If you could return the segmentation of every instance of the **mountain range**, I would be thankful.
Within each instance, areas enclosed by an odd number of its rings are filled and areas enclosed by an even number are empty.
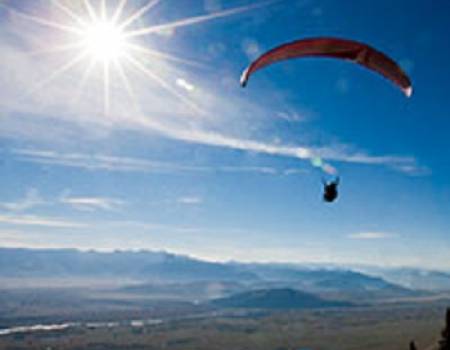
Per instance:
[[[408,275],[401,274],[403,270],[358,271],[354,269],[339,267],[315,267],[291,264],[263,264],[227,263],[210,262],[165,252],[139,251],[120,251],[110,252],[82,251],[71,249],[47,249],[41,250],[0,248],[0,279],[3,285],[9,280],[29,281],[35,279],[44,279],[61,280],[63,285],[68,281],[83,279],[98,282],[106,280],[123,281],[119,291],[136,295],[154,295],[193,300],[207,300],[215,298],[225,298],[238,293],[251,292],[257,290],[282,290],[291,289],[335,300],[370,300],[418,296],[434,291],[432,287],[427,288],[427,277],[440,282],[433,285],[439,291],[450,290],[450,285],[445,284],[450,277],[444,273],[432,272],[420,274],[410,270]]]

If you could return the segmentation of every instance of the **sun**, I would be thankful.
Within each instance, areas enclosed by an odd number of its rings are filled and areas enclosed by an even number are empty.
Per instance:
[[[264,6],[264,3],[247,6],[238,7],[197,16],[179,19],[172,22],[146,26],[136,26],[136,22],[143,23],[147,13],[163,0],[150,0],[142,6],[124,17],[129,0],[81,0],[76,2],[71,0],[49,0],[50,5],[58,10],[61,19],[57,21],[23,12],[6,5],[0,0],[0,7],[6,8],[15,15],[23,19],[48,28],[62,32],[67,35],[63,44],[46,47],[37,53],[41,54],[70,53],[71,57],[60,66],[55,68],[51,74],[33,85],[26,95],[31,95],[41,90],[46,86],[76,66],[84,66],[84,71],[80,76],[79,82],[75,93],[76,101],[83,93],[85,85],[96,69],[101,72],[103,83],[103,110],[106,117],[110,114],[110,93],[111,87],[120,85],[126,92],[132,102],[136,105],[137,98],[127,73],[131,69],[139,73],[140,78],[144,77],[152,81],[161,88],[188,107],[191,111],[201,114],[205,113],[189,96],[193,89],[191,85],[185,83],[180,85],[180,77],[164,77],[155,68],[155,60],[177,64],[184,64],[199,67],[201,64],[151,48],[139,41],[143,36],[173,31],[177,28],[196,24],[215,19],[229,16],[244,12]],[[118,79],[119,83],[113,84],[112,79]],[[183,86],[183,92],[178,88]]]
[[[120,28],[112,22],[104,21],[98,21],[87,26],[82,35],[83,36],[84,50],[94,59],[103,63],[108,63],[115,61],[128,54],[127,46],[129,44],[123,34],[123,32]]]

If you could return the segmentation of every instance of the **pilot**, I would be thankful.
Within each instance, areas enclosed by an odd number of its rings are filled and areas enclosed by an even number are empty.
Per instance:
[[[324,191],[323,198],[325,202],[331,202],[335,201],[338,196],[338,192],[337,188],[339,184],[339,177],[337,177],[334,181],[328,182],[324,181],[323,179]]]

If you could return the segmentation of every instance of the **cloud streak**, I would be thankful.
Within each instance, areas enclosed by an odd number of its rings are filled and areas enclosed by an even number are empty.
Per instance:
[[[87,226],[82,223],[56,218],[51,217],[26,215],[0,215],[0,224],[6,224],[22,226],[40,226],[52,228],[82,228]]]
[[[46,150],[15,149],[11,151],[18,161],[29,162],[37,164],[62,166],[82,169],[92,171],[133,172],[164,173],[182,173],[186,172],[209,173],[250,173],[266,175],[291,175],[297,173],[306,173],[307,169],[278,169],[273,167],[263,166],[241,166],[229,165],[207,166],[184,165],[175,163],[165,162],[156,162],[140,158],[122,157],[117,157],[99,154],[67,153]]]
[[[64,194],[58,199],[43,200],[36,189],[33,188],[28,190],[24,198],[9,202],[0,202],[0,208],[8,212],[15,213],[24,212],[37,207],[44,206],[50,207],[63,204],[71,207],[77,210],[84,211],[88,211],[92,212],[97,210],[110,211],[115,211],[126,204],[123,200],[115,198],[86,196],[84,197],[79,196],[77,197]],[[22,222],[29,222],[33,224],[37,222],[33,217],[20,217],[27,219]],[[8,217],[9,219],[4,218],[5,222],[8,220],[18,222],[17,217]]]
[[[382,232],[359,232],[361,233],[356,233],[348,235],[347,238],[354,240],[377,240],[388,239],[396,237],[396,235],[388,233]]]
[[[218,132],[214,132],[200,129],[181,129],[169,127],[153,120],[144,118],[139,120],[144,126],[156,131],[171,138],[191,143],[204,144],[212,146],[244,151],[299,159],[304,160],[310,160],[313,165],[317,164],[317,159],[325,159],[329,161],[335,161],[349,163],[372,165],[382,165],[409,174],[418,167],[415,157],[395,156],[391,155],[375,156],[370,155],[361,151],[351,151],[348,146],[344,146],[338,145],[334,146],[317,148],[304,146],[295,146],[274,144],[261,141],[228,136]],[[317,165],[329,173],[334,173],[335,169],[321,160]],[[405,169],[409,170],[407,172],[403,171]]]
[[[77,210],[90,212],[98,210],[109,211],[116,211],[126,203],[119,199],[103,197],[62,197],[60,200],[61,203],[68,205]]]
[[[0,203],[0,208],[5,210],[15,212],[19,212],[34,208],[38,206],[45,205],[46,203],[40,196],[38,191],[32,188],[28,190],[24,198],[18,200],[13,202],[4,202]]]
[[[199,197],[193,196],[188,196],[184,197],[181,197],[177,199],[177,203],[187,205],[199,205],[203,203],[203,199]]]

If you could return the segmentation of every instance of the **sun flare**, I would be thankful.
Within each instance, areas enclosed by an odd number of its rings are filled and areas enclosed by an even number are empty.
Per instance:
[[[122,87],[138,111],[137,100],[131,82],[127,74],[133,70],[152,82],[197,114],[205,113],[192,99],[193,85],[185,82],[179,77],[163,77],[161,72],[154,68],[156,60],[178,64],[186,64],[192,66],[201,66],[201,64],[151,48],[139,41],[142,36],[171,32],[178,28],[233,15],[261,7],[264,3],[255,5],[238,7],[197,16],[185,18],[166,23],[142,27],[146,14],[159,4],[162,0],[150,0],[143,6],[124,16],[129,0],[82,0],[78,2],[61,0],[50,0],[51,5],[56,9],[61,17],[59,21],[23,12],[6,5],[0,1],[0,6],[7,9],[14,15],[38,25],[62,32],[67,35],[62,45],[51,45],[34,53],[45,54],[52,54],[64,52],[70,53],[71,57],[60,66],[55,68],[51,74],[38,82],[26,93],[31,96],[76,66],[83,66],[85,72],[81,74],[74,100],[82,96],[86,84],[96,70],[102,73],[103,109],[105,115],[110,114],[110,94],[113,85]],[[112,84],[114,79],[118,79],[120,84]]]
[[[111,22],[103,21],[99,21],[88,26],[85,30],[83,36],[84,49],[96,60],[106,63],[117,60],[127,54],[127,41],[120,27]]]

